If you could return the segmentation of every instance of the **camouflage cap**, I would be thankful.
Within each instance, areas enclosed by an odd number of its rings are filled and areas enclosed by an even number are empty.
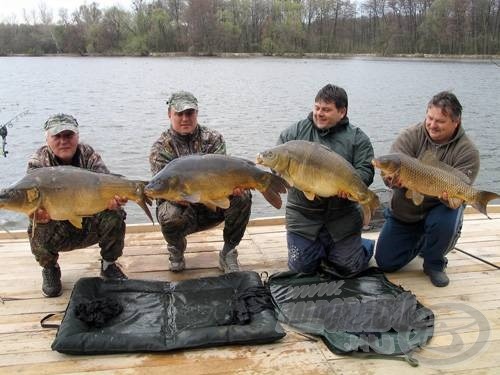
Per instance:
[[[169,109],[172,108],[177,112],[181,112],[189,109],[193,109],[198,110],[198,103],[196,97],[192,94],[188,92],[184,91],[180,91],[172,94],[167,102]]]
[[[44,124],[44,130],[48,132],[51,135],[55,135],[67,130],[77,133],[79,132],[78,127],[79,126],[77,120],[73,116],[61,113],[60,114],[56,114],[49,117]]]

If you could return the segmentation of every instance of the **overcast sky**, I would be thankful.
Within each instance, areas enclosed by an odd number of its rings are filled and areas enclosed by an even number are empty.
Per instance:
[[[37,15],[41,4],[45,4],[47,10],[52,10],[53,19],[57,20],[60,8],[66,8],[70,14],[81,5],[85,4],[89,4],[93,2],[92,0],[0,0],[0,21],[13,21],[13,17],[15,17],[15,21],[20,22],[24,21],[23,14],[23,9],[25,9],[30,15],[32,10],[36,10]],[[119,5],[128,11],[131,8],[132,0],[95,0],[101,9],[115,5]]]

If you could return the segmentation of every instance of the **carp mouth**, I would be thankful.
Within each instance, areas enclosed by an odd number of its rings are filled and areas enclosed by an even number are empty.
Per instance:
[[[381,164],[379,160],[375,159],[372,159],[371,164],[375,167],[379,169],[381,168]]]
[[[23,190],[13,189],[4,189],[0,191],[0,208],[10,209],[14,211],[23,212],[29,206],[35,207],[39,204],[40,197],[38,189],[31,189],[27,191]]]
[[[160,195],[158,191],[157,190],[145,187],[143,191],[144,191],[144,195],[149,198],[154,199],[159,198]]]
[[[264,159],[263,158],[262,154],[260,152],[258,155],[257,153],[256,160],[256,164],[263,164]]]

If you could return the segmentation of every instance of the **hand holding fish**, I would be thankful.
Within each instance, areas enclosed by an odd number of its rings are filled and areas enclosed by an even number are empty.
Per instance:
[[[318,197],[326,198],[336,196],[358,202],[363,210],[363,221],[366,226],[370,222],[372,213],[379,205],[379,200],[376,194],[369,190],[353,166],[343,157],[332,150],[315,142],[299,140],[293,140],[264,151],[257,155],[257,163],[268,167],[277,173],[296,189],[302,191],[307,199],[312,201]]]
[[[245,189],[236,187],[233,190],[232,195],[235,196],[241,196],[245,193]]]
[[[48,223],[51,219],[50,215],[49,214],[46,210],[42,208],[39,208],[35,211],[34,211],[32,215],[29,216],[38,224],[44,224]]]
[[[351,196],[348,192],[342,191],[338,191],[337,194],[338,197],[341,198],[345,199],[349,199],[350,195]]]
[[[390,188],[402,188],[403,186],[402,182],[400,180],[398,175],[384,175],[382,172],[381,176],[386,186],[387,186]]]
[[[415,158],[401,153],[390,154],[381,156],[373,159],[372,164],[381,170],[384,180],[390,176],[397,176],[397,180],[403,182],[406,189],[405,196],[418,206],[424,201],[424,196],[435,197],[442,199],[444,204],[453,209],[460,207],[465,202],[469,204],[488,217],[487,210],[487,205],[489,201],[500,198],[500,194],[492,192],[479,190],[473,187],[468,176],[449,165],[438,160],[432,152],[426,151],[420,159]]]
[[[178,203],[180,202],[199,203],[214,211],[219,207],[225,209],[230,207],[230,197],[243,195],[245,190],[252,189],[259,190],[267,201],[275,207],[280,208],[282,203],[280,193],[285,193],[288,186],[285,180],[276,175],[258,168],[253,162],[241,158],[217,154],[207,154],[203,155],[188,155],[177,158],[170,162],[154,176],[144,190],[146,196],[152,199],[164,199]]]
[[[152,202],[144,194],[145,181],[127,179],[122,176],[95,172],[81,168],[70,166],[40,167],[32,170],[19,181],[5,189],[0,189],[0,209],[6,209],[31,215],[36,211],[34,223],[45,223],[51,220],[69,220],[76,228],[81,229],[83,218],[92,216],[106,209],[118,209],[130,199],[134,201],[142,208],[152,222],[152,216],[147,205]]]
[[[128,199],[125,197],[121,197],[117,195],[115,195],[109,202],[107,208],[109,210],[118,210],[128,202]]]
[[[437,197],[442,200],[448,206],[453,209],[455,209],[462,205],[464,202],[465,201],[457,198],[449,200],[451,199],[446,191],[443,191],[440,196]]]

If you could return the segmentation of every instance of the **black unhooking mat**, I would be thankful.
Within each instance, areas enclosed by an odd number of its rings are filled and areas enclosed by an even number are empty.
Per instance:
[[[286,335],[276,319],[269,291],[263,287],[259,275],[254,272],[237,272],[225,275],[177,282],[166,282],[135,280],[103,280],[99,278],[82,278],[76,283],[62,321],[51,349],[64,353],[77,354],[166,351],[175,349],[230,344],[252,344],[272,342]]]
[[[338,354],[375,353],[379,355],[405,355],[412,365],[410,355],[413,350],[426,344],[433,334],[434,324],[434,316],[431,310],[420,304],[412,293],[388,281],[384,274],[376,268],[371,268],[353,278],[340,279],[328,274],[305,275],[292,272],[282,272],[270,276],[268,284],[276,306],[279,320],[303,332],[320,336],[331,350]]]

